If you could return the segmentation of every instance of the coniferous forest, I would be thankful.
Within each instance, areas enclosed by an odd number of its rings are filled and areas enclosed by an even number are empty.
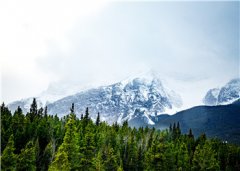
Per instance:
[[[138,171],[147,170],[152,171],[156,170],[163,171],[174,170],[192,171],[207,170],[240,170],[240,147],[217,139],[208,139],[204,133],[199,137],[194,137],[191,130],[185,135],[181,134],[181,125],[178,123],[172,123],[167,130],[162,131],[147,127],[133,128],[129,127],[127,121],[120,125],[116,123],[111,125],[101,121],[101,116],[99,113],[96,121],[92,121],[89,116],[89,112],[87,108],[85,114],[78,118],[74,111],[74,103],[71,107],[68,115],[61,118],[57,116],[48,115],[47,108],[38,108],[35,98],[29,111],[25,116],[19,106],[13,114],[3,103],[1,106],[1,169],[4,171],[14,170],[21,171],[32,171],[37,170],[42,171],[46,170],[55,171],[64,171],[73,170],[86,171],[90,170],[97,171],[119,171],[123,170],[128,171]]]

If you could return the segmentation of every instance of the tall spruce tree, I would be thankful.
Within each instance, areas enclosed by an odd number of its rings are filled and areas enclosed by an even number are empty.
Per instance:
[[[96,122],[96,125],[99,126],[100,122],[100,115],[98,111]]]
[[[14,153],[15,148],[14,147],[14,143],[13,138],[14,140],[13,134],[12,134],[9,139],[7,145],[2,154],[1,159],[1,170],[6,171],[12,171],[16,170],[16,161],[17,157]]]
[[[56,152],[55,158],[52,163],[51,163],[49,167],[49,171],[58,171],[56,170],[63,171],[69,171],[71,170],[71,166],[68,159],[68,156],[67,151],[66,153],[63,146],[60,146],[57,153]]]
[[[27,113],[28,118],[29,116],[30,122],[34,122],[33,121],[38,114],[38,110],[37,105],[36,98],[33,98],[33,101],[30,107],[30,113]]]
[[[35,171],[36,169],[36,150],[34,145],[32,141],[29,141],[24,149],[21,150],[21,152],[18,157],[17,164],[17,169],[15,170],[24,171],[28,170]]]
[[[62,167],[62,164],[66,170],[68,168],[75,171],[78,167],[79,169],[79,160],[78,162],[80,155],[79,151],[78,140],[77,131],[75,117],[74,119],[73,115],[70,115],[70,117],[65,127],[65,131],[66,130],[63,142],[59,148],[56,154],[55,158],[50,167],[53,171],[55,169],[58,170],[64,169]]]
[[[215,152],[211,146],[211,142],[208,140],[204,143],[203,147],[200,143],[196,148],[196,149],[194,153],[193,159],[193,163],[192,170],[200,171],[211,170],[216,170],[216,171],[220,169],[219,162],[216,157],[217,157],[217,153]]]
[[[74,103],[72,103],[72,105],[70,109],[70,111],[73,115],[75,112]]]
[[[12,131],[12,130],[10,126],[12,121],[12,116],[10,111],[7,106],[6,107],[4,103],[1,106],[1,110],[0,115],[1,113],[1,120],[0,118],[1,124],[1,153],[2,151],[6,146],[8,142],[10,135],[11,137]]]

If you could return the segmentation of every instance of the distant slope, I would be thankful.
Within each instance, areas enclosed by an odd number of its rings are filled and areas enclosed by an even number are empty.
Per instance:
[[[194,135],[198,136],[202,133],[206,133],[207,136],[211,137],[215,137],[234,143],[240,144],[240,100],[238,100],[232,104],[228,105],[216,106],[199,106],[183,111],[179,112],[174,115],[165,117],[166,118],[160,118],[157,124],[156,123],[156,128],[168,128],[170,124],[176,122],[180,122],[181,128],[183,133],[187,133],[191,127]]]

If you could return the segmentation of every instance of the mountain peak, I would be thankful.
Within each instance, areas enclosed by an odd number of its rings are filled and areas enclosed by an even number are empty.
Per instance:
[[[203,102],[204,104],[212,106],[213,105],[222,105],[229,104],[235,101],[240,98],[240,78],[236,78],[231,80],[230,81],[220,88],[214,88],[209,90],[205,96],[203,100]]]
[[[121,123],[125,120],[132,120],[135,124],[142,121],[149,124],[154,124],[151,118],[163,113],[169,112],[173,113],[178,108],[182,105],[182,100],[180,96],[172,90],[164,85],[159,77],[155,77],[155,75],[153,73],[142,74],[137,77],[132,78],[111,85],[98,87],[82,91],[47,104],[49,114],[58,114],[60,117],[69,113],[69,108],[73,102],[75,105],[75,110],[78,115],[84,112],[86,107],[89,107],[90,112],[93,119],[95,119],[98,112],[102,113],[101,114],[102,120],[106,121],[111,124],[112,123],[117,122]],[[23,101],[15,103],[9,104],[9,108],[15,110],[13,107],[17,107],[17,103],[26,110],[23,111],[27,111],[30,106],[29,102]],[[41,96],[36,99],[41,101]],[[152,75],[148,77],[149,74]]]

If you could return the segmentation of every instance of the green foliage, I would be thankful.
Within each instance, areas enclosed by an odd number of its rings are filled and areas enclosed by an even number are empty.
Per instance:
[[[36,150],[34,145],[32,141],[29,141],[24,149],[21,150],[21,152],[18,157],[17,164],[17,170],[22,171],[28,170],[31,171],[35,171],[36,169]]]
[[[61,145],[56,155],[54,160],[51,164],[49,168],[49,171],[54,171],[58,170],[69,171],[70,169],[70,164],[68,159],[68,155],[67,152],[64,151],[64,147],[62,146]]]
[[[43,150],[42,159],[40,163],[39,162],[40,168],[39,166],[40,170],[48,170],[48,168],[50,164],[53,160],[54,153],[54,149],[52,141],[50,141],[48,145],[46,147],[44,151]]]
[[[1,159],[1,170],[6,171],[4,170],[12,171],[16,170],[16,155],[14,153],[15,148],[14,147],[13,135],[11,135],[8,141],[7,145],[2,154]]]
[[[74,169],[78,168],[78,160],[80,156],[79,149],[78,144],[77,146],[78,141],[77,136],[75,119],[74,115],[70,115],[70,118],[69,118],[65,127],[66,130],[63,142],[59,148],[59,149],[53,162],[50,168],[50,170],[53,169],[59,170],[64,169],[61,167],[64,167],[66,169]]]
[[[8,140],[11,134],[12,134],[12,130],[11,127],[8,126],[11,125],[12,120],[12,116],[10,111],[9,110],[5,105],[4,102],[1,106],[1,153],[2,151],[6,146],[8,142]]]
[[[204,145],[202,146],[200,143],[196,148],[196,149],[194,153],[193,160],[193,164],[192,169],[194,170],[198,170],[202,171],[207,170],[219,170],[219,162],[216,158],[217,154],[212,147],[210,141],[205,141]]]
[[[36,170],[43,171],[48,170],[55,171],[59,170],[66,171],[70,170],[89,171],[114,171],[133,170],[139,171],[148,170],[152,171],[157,170],[182,170],[186,171],[191,170],[240,170],[240,147],[214,139],[208,139],[204,133],[196,139],[190,129],[188,135],[181,135],[180,123],[172,123],[168,130],[159,131],[149,127],[131,128],[126,120],[121,126],[117,122],[110,126],[105,122],[101,122],[99,113],[95,123],[90,119],[88,107],[85,112],[79,120],[74,112],[74,103],[71,108],[70,114],[61,118],[47,114],[47,108],[43,109],[37,109],[37,103],[34,99],[30,110],[25,117],[20,107],[12,114],[3,103],[1,107],[1,150],[2,154],[1,159],[1,170]]]
[[[32,122],[33,122],[35,118],[36,118],[38,114],[37,103],[35,98],[34,98],[30,108],[30,112],[26,115],[29,117],[31,123]]]
[[[12,120],[12,122],[11,126],[13,131],[14,136],[14,140],[17,154],[18,153],[20,153],[21,149],[24,148],[27,142],[25,135],[25,116],[24,116],[20,107],[18,107],[18,108],[14,113]]]

